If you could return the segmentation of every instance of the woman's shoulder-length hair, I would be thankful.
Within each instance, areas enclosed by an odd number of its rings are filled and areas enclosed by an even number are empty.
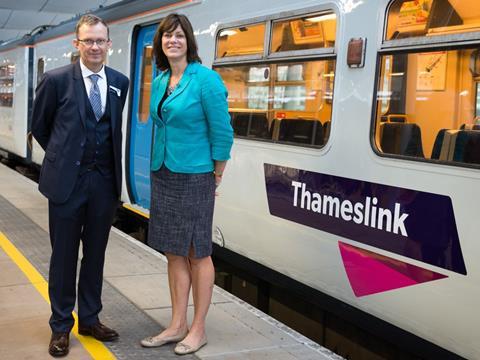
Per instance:
[[[157,68],[163,71],[169,69],[170,67],[168,60],[162,48],[162,37],[165,32],[172,32],[180,25],[185,34],[187,42],[187,63],[196,62],[202,63],[198,53],[198,48],[192,25],[186,16],[181,14],[173,13],[163,19],[159,25],[154,37],[153,44],[153,53]]]

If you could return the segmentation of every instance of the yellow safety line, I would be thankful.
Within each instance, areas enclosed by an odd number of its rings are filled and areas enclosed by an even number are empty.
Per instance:
[[[46,281],[42,276],[23,255],[8,239],[1,231],[0,233],[0,246],[18,267],[26,276],[32,284],[47,302],[50,303],[48,293],[48,285]],[[77,325],[78,321],[77,314],[73,311],[73,315],[75,319],[75,325],[72,332],[77,338],[93,359],[104,360],[117,359],[104,344],[90,337],[80,336],[78,333],[78,329]]]
[[[126,203],[123,203],[123,207],[131,211],[148,219],[149,219],[149,215],[145,213]]]

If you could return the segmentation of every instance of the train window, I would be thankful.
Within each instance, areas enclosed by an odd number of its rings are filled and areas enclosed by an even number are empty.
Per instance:
[[[391,40],[411,37],[445,35],[478,31],[480,30],[480,8],[477,0],[395,0],[390,7],[388,15],[386,39]]]
[[[325,143],[328,136],[332,109],[332,103],[334,68],[335,64],[334,60],[320,60],[316,61],[292,62],[285,63],[281,62],[265,65],[240,65],[220,67],[216,69],[223,79],[229,91],[229,108],[236,137],[267,140],[283,143],[307,145],[319,147]]]
[[[43,58],[39,58],[37,64],[37,87],[40,82],[43,76],[45,69],[45,59]]]
[[[14,87],[15,64],[4,64],[0,66],[0,107],[13,107]]]
[[[438,161],[454,164],[480,164],[480,127],[476,118],[479,106],[480,60],[477,47],[453,49],[417,50],[406,52],[385,52],[381,57],[378,83],[375,131],[375,143],[378,150],[384,153]],[[478,60],[479,69],[475,69]]]
[[[479,122],[478,126],[479,124],[480,126],[480,82],[477,82],[476,87],[476,121]]]
[[[264,50],[264,44],[265,24],[257,24],[253,25],[243,26],[232,28],[224,29],[218,34],[217,49],[217,53],[216,57],[219,58],[248,55],[263,54]]]
[[[310,15],[307,17],[299,17],[291,19],[278,21],[273,21],[272,36],[270,51],[272,53],[284,51],[312,49],[323,47],[333,47],[335,42],[336,18],[336,13],[329,13]]]
[[[153,65],[152,54],[153,48],[150,44],[144,47],[143,53],[142,74],[140,84],[141,84],[139,104],[139,122],[144,123],[148,122],[149,114],[149,104],[150,100],[151,88]]]
[[[213,68],[220,74],[226,85],[229,93],[229,110],[235,136],[239,138],[313,147],[322,147],[328,139],[330,131],[335,70],[335,38],[337,18],[335,13],[327,9],[319,9],[315,12],[307,13],[287,13],[262,18],[263,23],[253,18],[251,24],[226,26],[219,29],[217,37],[217,54]],[[264,44],[271,44],[265,50]]]

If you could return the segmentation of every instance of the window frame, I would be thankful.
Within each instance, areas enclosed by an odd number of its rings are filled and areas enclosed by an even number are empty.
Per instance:
[[[11,86],[8,87],[12,90],[3,94],[11,94],[9,102],[9,104],[5,105],[4,105],[0,103],[0,108],[3,109],[12,109],[8,111],[13,111],[14,109],[16,96],[15,95],[15,90],[17,78],[17,74],[16,73],[18,64],[16,62],[6,60],[8,61],[4,63],[0,66],[5,67],[7,67],[7,70],[10,66],[14,66],[14,70],[12,75],[6,75],[2,76],[2,81],[5,80],[11,79]]]
[[[335,63],[335,74],[337,71],[338,38],[340,26],[340,11],[334,3],[327,3],[319,6],[309,7],[296,10],[282,12],[271,15],[257,17],[250,19],[221,24],[217,27],[214,38],[215,39],[214,58],[212,64],[212,68],[216,68],[231,67],[245,65],[268,65],[282,63],[317,61],[329,61],[333,60]],[[335,36],[335,43],[333,47],[275,52],[270,53],[270,42],[272,38],[273,22],[295,19],[305,16],[318,16],[326,13],[333,13],[336,15]],[[260,24],[265,22],[264,46],[264,50],[263,54],[247,55],[236,56],[221,58],[217,57],[218,38],[220,33],[224,30],[248,25]],[[236,139],[248,140],[261,143],[290,146],[315,150],[323,150],[330,139],[330,135],[326,142],[319,146],[317,145],[297,143],[287,143],[272,139],[250,138],[246,136],[241,136],[235,135]],[[334,110],[334,93],[331,100],[332,108],[332,115]],[[335,79],[332,87],[335,89]]]
[[[477,43],[479,31],[468,31],[460,33],[444,35],[424,36],[414,36],[402,39],[392,40],[386,40],[388,28],[388,16],[393,4],[398,0],[391,0],[386,7],[382,36],[381,47],[400,47],[421,46],[430,45],[434,46],[438,44],[458,42],[463,43],[473,41],[474,44]]]
[[[264,56],[266,47],[266,35],[270,30],[269,24],[261,21],[253,21],[239,21],[230,23],[226,26],[217,27],[215,34],[215,42],[214,63],[211,65],[214,65],[216,60],[219,63],[235,61],[239,61],[260,60]],[[265,23],[265,30],[263,46],[263,54],[244,55],[230,56],[219,58],[217,57],[218,47],[218,39],[219,35],[222,31],[234,28],[238,28],[246,25],[249,26],[261,25]],[[259,19],[258,17],[254,19]]]
[[[387,153],[380,151],[376,144],[375,137],[375,133],[377,122],[377,114],[378,102],[377,97],[379,90],[379,81],[382,64],[381,60],[383,56],[402,54],[407,54],[435,51],[451,51],[471,48],[475,46],[480,46],[480,31],[468,32],[455,34],[431,36],[419,36],[395,40],[386,40],[389,11],[396,0],[391,0],[385,9],[382,37],[377,53],[376,62],[374,88],[370,129],[370,144],[372,149],[377,156],[384,158],[398,159],[413,162],[452,166],[461,168],[480,169],[480,164],[466,163],[444,160]]]
[[[273,28],[272,24],[276,21],[284,21],[298,18],[302,16],[318,16],[327,13],[334,13],[336,16],[336,39],[338,39],[338,33],[340,18],[338,8],[333,4],[325,4],[321,6],[310,7],[292,11],[281,12],[276,14],[257,17],[250,19],[221,24],[217,28],[214,36],[215,40],[214,60],[211,66],[241,61],[254,61],[272,59],[290,59],[293,57],[336,55],[338,51],[338,44],[337,40],[334,47],[300,50],[278,52],[274,53],[270,53],[270,45],[271,35]],[[258,54],[252,55],[244,55],[221,58],[217,58],[218,43],[217,39],[220,32],[229,29],[249,25],[261,24],[265,23],[264,46],[264,51],[263,55]]]

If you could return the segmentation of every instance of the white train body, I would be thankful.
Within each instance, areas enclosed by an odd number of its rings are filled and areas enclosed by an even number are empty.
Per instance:
[[[390,53],[417,50],[427,52],[433,46],[441,47],[441,43],[427,37],[421,42],[390,42],[385,39],[387,15],[391,1],[383,0],[292,1],[286,0],[256,1],[205,0],[201,1],[186,1],[109,22],[112,45],[106,64],[125,74],[135,76],[133,67],[137,26],[156,23],[166,14],[177,10],[190,18],[196,32],[200,56],[207,67],[224,68],[236,61],[215,59],[218,30],[272,18],[286,18],[331,10],[336,16],[335,43],[327,57],[335,62],[330,134],[324,146],[299,146],[278,141],[257,141],[241,136],[237,137],[216,202],[215,217],[215,241],[230,250],[355,307],[463,357],[474,359],[480,358],[480,341],[476,330],[480,322],[477,304],[480,297],[480,262],[476,260],[480,250],[475,220],[480,212],[480,170],[477,165],[465,166],[398,156],[389,156],[376,148],[376,93],[382,61]],[[449,252],[454,246],[465,266],[444,266],[434,261],[425,261],[420,254],[423,245],[414,249],[406,248],[413,242],[394,245],[402,236],[401,212],[395,215],[395,205],[391,206],[391,222],[396,221],[397,234],[383,230],[375,230],[386,244],[379,246],[365,238],[366,227],[346,231],[352,227],[356,212],[341,204],[347,198],[353,205],[355,198],[342,188],[344,180],[352,187],[373,189],[375,196],[365,195],[362,201],[376,197],[380,205],[384,196],[383,192],[429,196],[443,204],[451,203],[452,211],[448,213],[458,235],[458,245],[445,245]],[[0,108],[0,148],[23,158],[27,158],[28,100],[28,46],[21,46],[0,53],[0,63],[15,63],[15,94],[12,108]],[[395,266],[419,269],[430,276],[414,284],[394,286],[384,291],[369,290],[369,284],[353,284],[349,266],[360,266],[349,262],[357,255],[361,258],[380,259],[376,264],[391,261]],[[33,87],[36,83],[38,59],[45,59],[45,71],[71,63],[73,33],[69,32],[50,39],[35,41],[33,63]],[[316,213],[304,203],[301,207],[303,183],[311,196],[322,189],[317,182],[326,176],[332,186],[340,189],[336,193],[346,195],[340,200],[341,216]],[[149,212],[137,204],[129,188],[129,165],[132,100],[132,95],[125,107],[123,129],[126,162],[122,194],[122,201],[140,211]],[[348,67],[347,62],[348,41],[359,38],[366,39],[363,67]],[[272,208],[275,197],[283,191],[291,193],[290,209],[281,214]],[[323,216],[326,226],[313,224],[314,220],[297,221],[287,216],[290,210],[301,211],[312,218]],[[480,28],[474,28],[464,46],[480,46]],[[30,159],[39,165],[43,157],[42,150],[34,143]],[[420,211],[408,213],[408,219],[421,223],[424,214]],[[394,201],[402,207],[411,200],[397,196]],[[295,61],[309,61],[311,55],[297,55]],[[275,182],[280,173],[292,181]],[[331,218],[338,222],[339,227],[329,228]],[[244,64],[256,64],[250,57]],[[428,209],[428,205],[424,204],[416,209]],[[136,83],[132,77],[131,92]],[[363,211],[361,223],[367,215]],[[265,64],[273,63],[271,57]]]

